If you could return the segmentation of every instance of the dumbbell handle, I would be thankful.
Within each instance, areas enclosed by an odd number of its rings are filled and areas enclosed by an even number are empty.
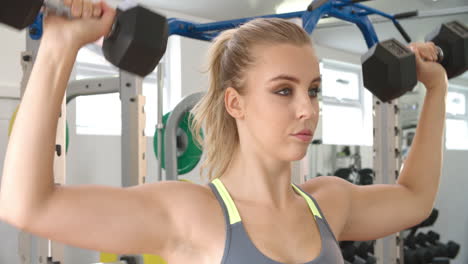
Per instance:
[[[438,50],[437,55],[437,62],[442,63],[442,62],[444,58],[444,53],[442,49],[438,46],[436,44],[437,52]]]

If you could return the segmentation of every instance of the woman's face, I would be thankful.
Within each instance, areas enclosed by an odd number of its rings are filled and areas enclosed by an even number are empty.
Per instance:
[[[319,107],[317,95],[321,83],[318,60],[311,45],[297,46],[289,44],[279,44],[281,45],[260,46],[254,47],[255,62],[246,72],[246,83],[245,92],[240,98],[244,115],[242,121],[238,123],[240,131],[241,140],[248,139],[246,143],[256,148],[255,150],[270,155],[274,155],[276,159],[287,161],[299,160],[303,158],[312,139],[319,117]]]

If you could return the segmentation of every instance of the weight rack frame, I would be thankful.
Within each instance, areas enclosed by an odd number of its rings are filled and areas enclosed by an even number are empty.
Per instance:
[[[54,180],[56,185],[63,185],[66,181],[66,156],[65,139],[66,117],[66,104],[78,96],[113,93],[119,92],[122,108],[121,162],[121,177],[122,187],[128,187],[145,183],[147,174],[146,147],[146,137],[144,133],[146,118],[144,110],[145,98],[142,94],[142,77],[123,71],[119,71],[119,76],[94,79],[87,79],[69,82],[66,95],[62,103],[61,113],[58,122],[56,141],[56,149],[54,163]],[[65,264],[64,253],[65,245],[43,238],[34,236],[21,230],[18,235],[18,252],[21,264]],[[33,40],[26,29],[26,51],[21,54],[21,63],[23,71],[23,76],[20,87],[21,91],[20,98],[22,98],[34,64],[41,40]]]

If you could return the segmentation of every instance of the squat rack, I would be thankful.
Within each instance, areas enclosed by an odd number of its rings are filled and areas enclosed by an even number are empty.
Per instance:
[[[66,116],[66,104],[78,96],[111,93],[119,93],[122,107],[121,163],[121,176],[122,188],[145,183],[147,171],[146,156],[146,138],[144,133],[146,118],[144,110],[145,98],[142,94],[142,78],[124,71],[119,71],[119,76],[105,78],[70,81],[68,85],[66,98],[62,103],[61,114],[58,121],[54,167],[54,180],[57,185],[65,184],[66,169],[65,140]],[[21,264],[64,264],[64,245],[20,231],[18,238],[18,248]],[[29,34],[26,34],[26,51],[21,54],[21,63],[23,70],[23,77],[21,83],[21,99],[24,93],[38,50],[40,41],[31,38]]]

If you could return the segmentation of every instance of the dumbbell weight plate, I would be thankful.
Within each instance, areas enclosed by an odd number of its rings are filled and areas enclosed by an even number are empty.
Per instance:
[[[447,73],[447,78],[452,78],[462,74],[468,70],[468,27],[458,21],[451,21],[443,24],[426,36],[425,41],[431,41],[442,49],[444,53],[444,58],[441,63]]]
[[[361,57],[362,65],[363,79],[364,85],[369,91],[382,101],[386,102],[394,99],[413,89],[417,83],[416,64],[416,59],[414,53],[408,48],[393,38],[379,43],[375,45]]]

